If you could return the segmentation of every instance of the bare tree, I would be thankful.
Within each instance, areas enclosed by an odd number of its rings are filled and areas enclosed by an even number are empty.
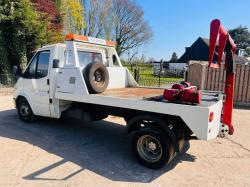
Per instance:
[[[148,23],[144,20],[144,13],[143,11],[134,1],[130,0],[113,0],[113,9],[115,28],[115,39],[117,43],[117,51],[119,55],[120,55],[128,50],[138,47],[142,45],[150,40],[152,36],[152,32],[150,27]]]
[[[81,2],[83,9],[82,15],[83,23],[83,34],[87,36],[97,37],[101,38],[110,39],[110,35],[112,27],[113,27],[112,22],[110,19],[113,16],[109,16],[110,11],[112,3],[112,0],[81,0]],[[110,31],[109,32],[109,33],[106,32]]]
[[[102,0],[101,3],[97,4],[96,19],[95,29],[94,36],[97,37],[103,37],[108,40],[112,39],[111,38],[111,33],[113,26],[113,24],[112,15],[109,15],[109,14],[111,10],[112,1],[110,0]]]
[[[152,36],[152,32],[150,27],[148,23],[144,20],[144,13],[142,9],[138,6],[134,0],[74,0],[75,4],[73,4],[71,9],[68,8],[68,12],[67,16],[71,19],[66,19],[70,24],[73,28],[77,28],[77,31],[81,30],[84,35],[93,37],[104,38],[108,40],[115,40],[117,43],[116,49],[117,48],[118,55],[124,54],[130,50],[135,51],[141,46],[150,40]],[[81,8],[77,7],[77,2],[81,4]],[[67,2],[72,4],[70,0],[63,0]],[[71,14],[76,12],[78,14],[71,15]],[[79,23],[81,24],[81,28],[79,28]],[[81,16],[81,21],[78,20]],[[79,11],[83,11],[81,12],[79,16]]]
[[[127,61],[131,66],[131,70],[133,65],[134,65],[135,59],[138,54],[138,48],[134,49],[136,50],[131,50],[127,51],[126,55],[127,53],[126,57],[127,55]]]

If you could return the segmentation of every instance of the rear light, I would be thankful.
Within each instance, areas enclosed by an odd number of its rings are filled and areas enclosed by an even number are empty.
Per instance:
[[[209,117],[209,122],[212,122],[214,118],[214,113],[212,112],[210,112]]]

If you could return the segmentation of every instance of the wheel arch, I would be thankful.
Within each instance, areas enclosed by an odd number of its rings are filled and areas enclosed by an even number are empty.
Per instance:
[[[130,132],[134,131],[140,128],[141,128],[141,126],[140,122],[144,120],[149,120],[155,122],[154,124],[157,124],[157,127],[164,131],[168,135],[174,146],[175,151],[179,152],[179,148],[177,138],[174,132],[166,123],[163,119],[158,116],[154,115],[145,115],[141,114],[143,115],[138,115],[130,119],[127,124],[127,131]]]
[[[15,100],[16,107],[17,105],[17,104],[20,98],[24,98],[26,101],[27,99],[27,101],[29,104],[31,108],[33,113],[35,114],[34,108],[29,97],[25,94],[21,94],[17,95],[17,96]]]
[[[188,137],[193,133],[190,129],[182,119],[181,117],[177,116],[168,115],[154,114],[137,114],[129,119],[127,122],[127,126],[126,126],[128,133],[129,133],[138,129],[142,127],[141,126],[140,122],[144,120],[149,120],[155,122],[154,124],[168,135],[174,145],[175,150],[176,152],[180,152],[180,150],[178,140],[180,130],[184,132],[186,137],[185,138],[187,141]]]

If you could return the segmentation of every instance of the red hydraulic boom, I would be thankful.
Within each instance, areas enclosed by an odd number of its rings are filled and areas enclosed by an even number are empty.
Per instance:
[[[223,56],[223,52],[225,52],[225,63],[224,67],[226,70],[226,79],[225,90],[224,90],[226,97],[223,106],[222,122],[223,124],[228,126],[229,130],[229,134],[233,134],[234,130],[232,123],[232,115],[233,103],[234,91],[235,75],[233,67],[233,55],[235,54],[236,50],[236,46],[233,40],[230,36],[228,32],[224,28],[221,23],[220,20],[216,19],[211,22],[210,31],[210,37],[209,58],[209,67],[218,68],[221,66],[222,56]],[[217,41],[218,38],[218,59],[214,59],[214,55],[216,47]]]

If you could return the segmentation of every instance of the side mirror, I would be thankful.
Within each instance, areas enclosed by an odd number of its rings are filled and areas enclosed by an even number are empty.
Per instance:
[[[22,73],[20,69],[16,66],[13,66],[12,70],[13,76],[14,74],[15,80],[16,80],[21,77],[22,77]]]
[[[59,68],[60,63],[59,59],[53,59],[53,68]]]
[[[17,66],[13,66],[12,68],[12,72],[14,75],[15,76],[19,75],[18,74],[18,67]]]

